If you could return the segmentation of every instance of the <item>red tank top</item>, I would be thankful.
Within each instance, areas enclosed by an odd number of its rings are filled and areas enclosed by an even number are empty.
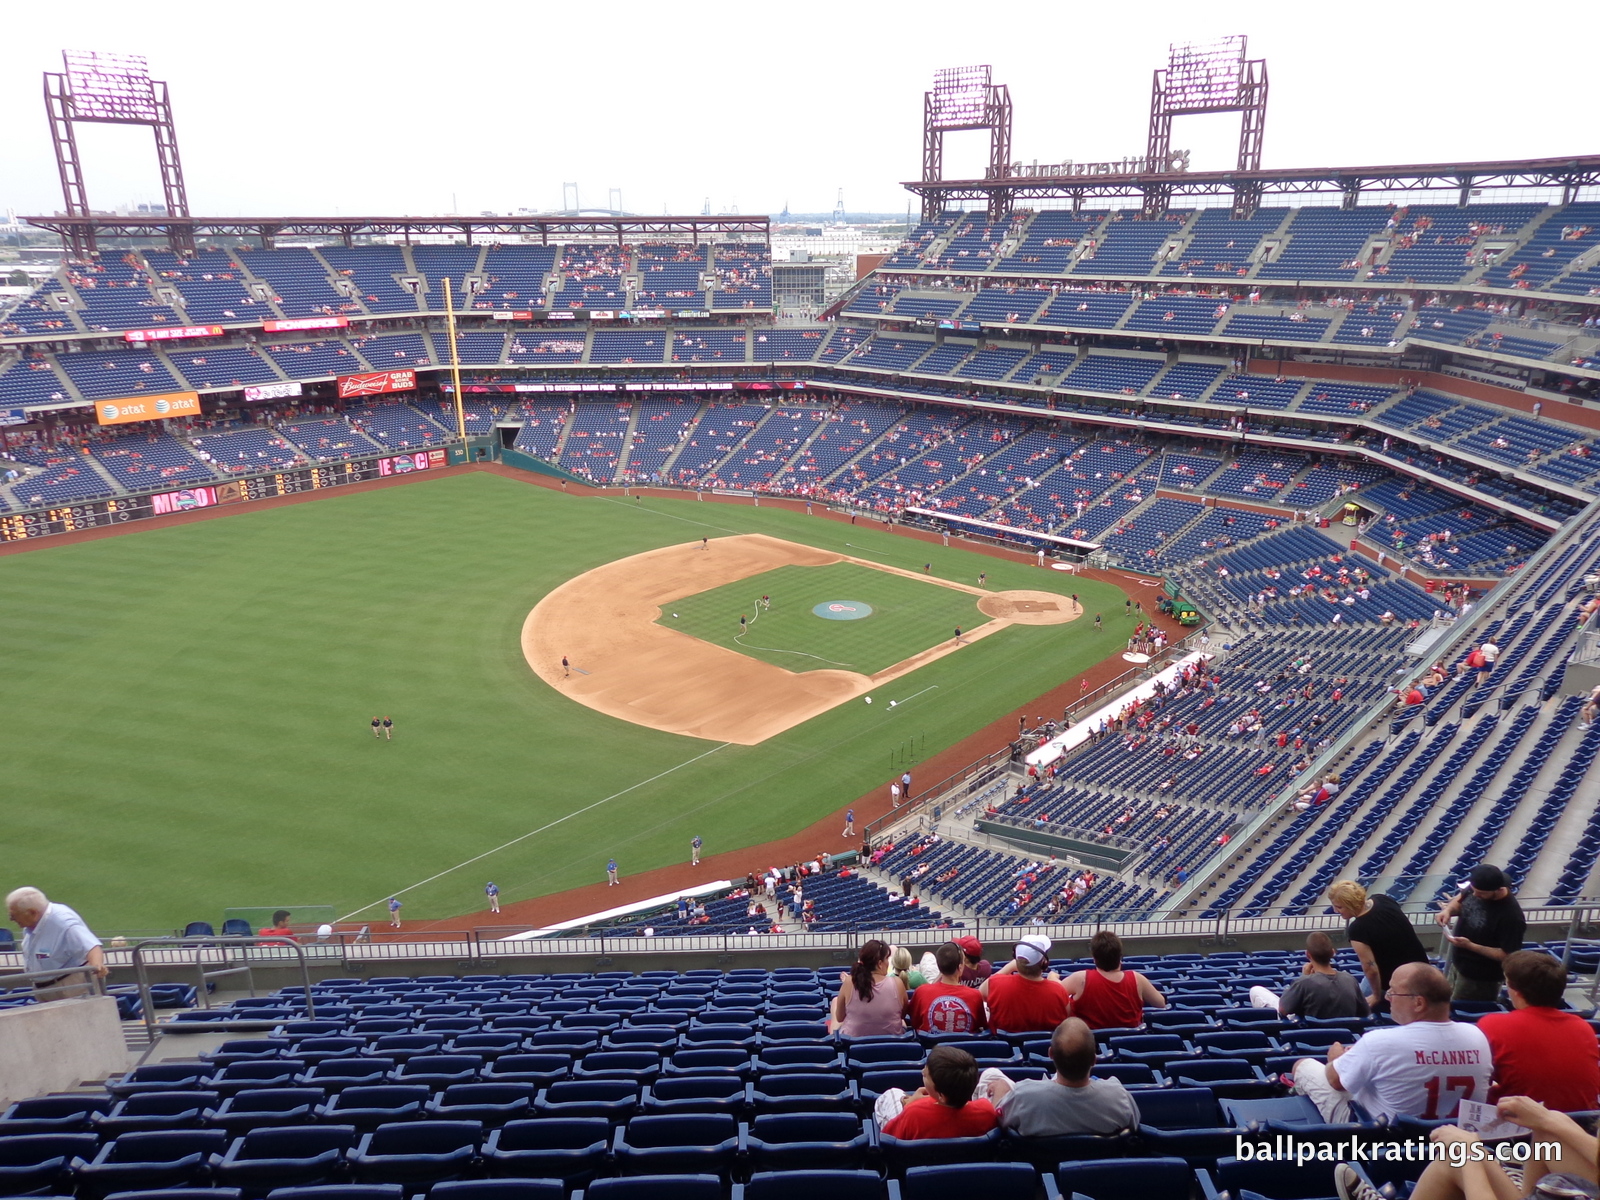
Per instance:
[[[1113,983],[1096,967],[1086,971],[1083,992],[1074,1000],[1072,1012],[1094,1029],[1113,1028],[1137,1028],[1143,1024],[1144,1017],[1137,976],[1133,971],[1124,969],[1121,981]]]

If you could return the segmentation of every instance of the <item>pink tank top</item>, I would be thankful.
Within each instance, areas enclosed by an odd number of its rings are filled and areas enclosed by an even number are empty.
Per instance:
[[[902,1013],[903,1007],[900,990],[893,978],[886,977],[875,981],[872,998],[864,1001],[852,985],[847,993],[845,1019],[839,1030],[841,1037],[850,1038],[899,1035],[906,1031]]]

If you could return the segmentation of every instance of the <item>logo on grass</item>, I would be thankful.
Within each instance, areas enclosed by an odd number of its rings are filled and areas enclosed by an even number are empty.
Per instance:
[[[815,605],[812,610],[813,614],[824,619],[845,621],[862,619],[872,615],[873,608],[867,603],[855,601],[830,601]]]

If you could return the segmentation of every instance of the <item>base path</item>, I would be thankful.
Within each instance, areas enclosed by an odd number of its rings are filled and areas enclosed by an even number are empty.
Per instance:
[[[1061,624],[1078,616],[1071,600],[1052,592],[991,592],[759,534],[749,534],[674,545],[621,559],[584,573],[551,591],[528,615],[520,638],[525,659],[542,680],[596,711],[654,729],[721,742],[752,746],[961,648],[951,639],[872,675],[837,668],[794,672],[659,624],[664,605],[784,566],[849,562],[972,594],[989,620],[962,635],[966,645],[1015,624]],[[561,665],[565,657],[574,667],[570,674]]]

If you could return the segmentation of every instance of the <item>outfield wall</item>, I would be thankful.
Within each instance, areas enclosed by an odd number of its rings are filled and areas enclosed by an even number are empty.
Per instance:
[[[467,463],[468,448],[455,444],[321,465],[260,473],[177,489],[166,489],[0,516],[0,543],[25,541],[58,534],[108,528],[157,517],[180,515],[365,483],[393,479]]]

